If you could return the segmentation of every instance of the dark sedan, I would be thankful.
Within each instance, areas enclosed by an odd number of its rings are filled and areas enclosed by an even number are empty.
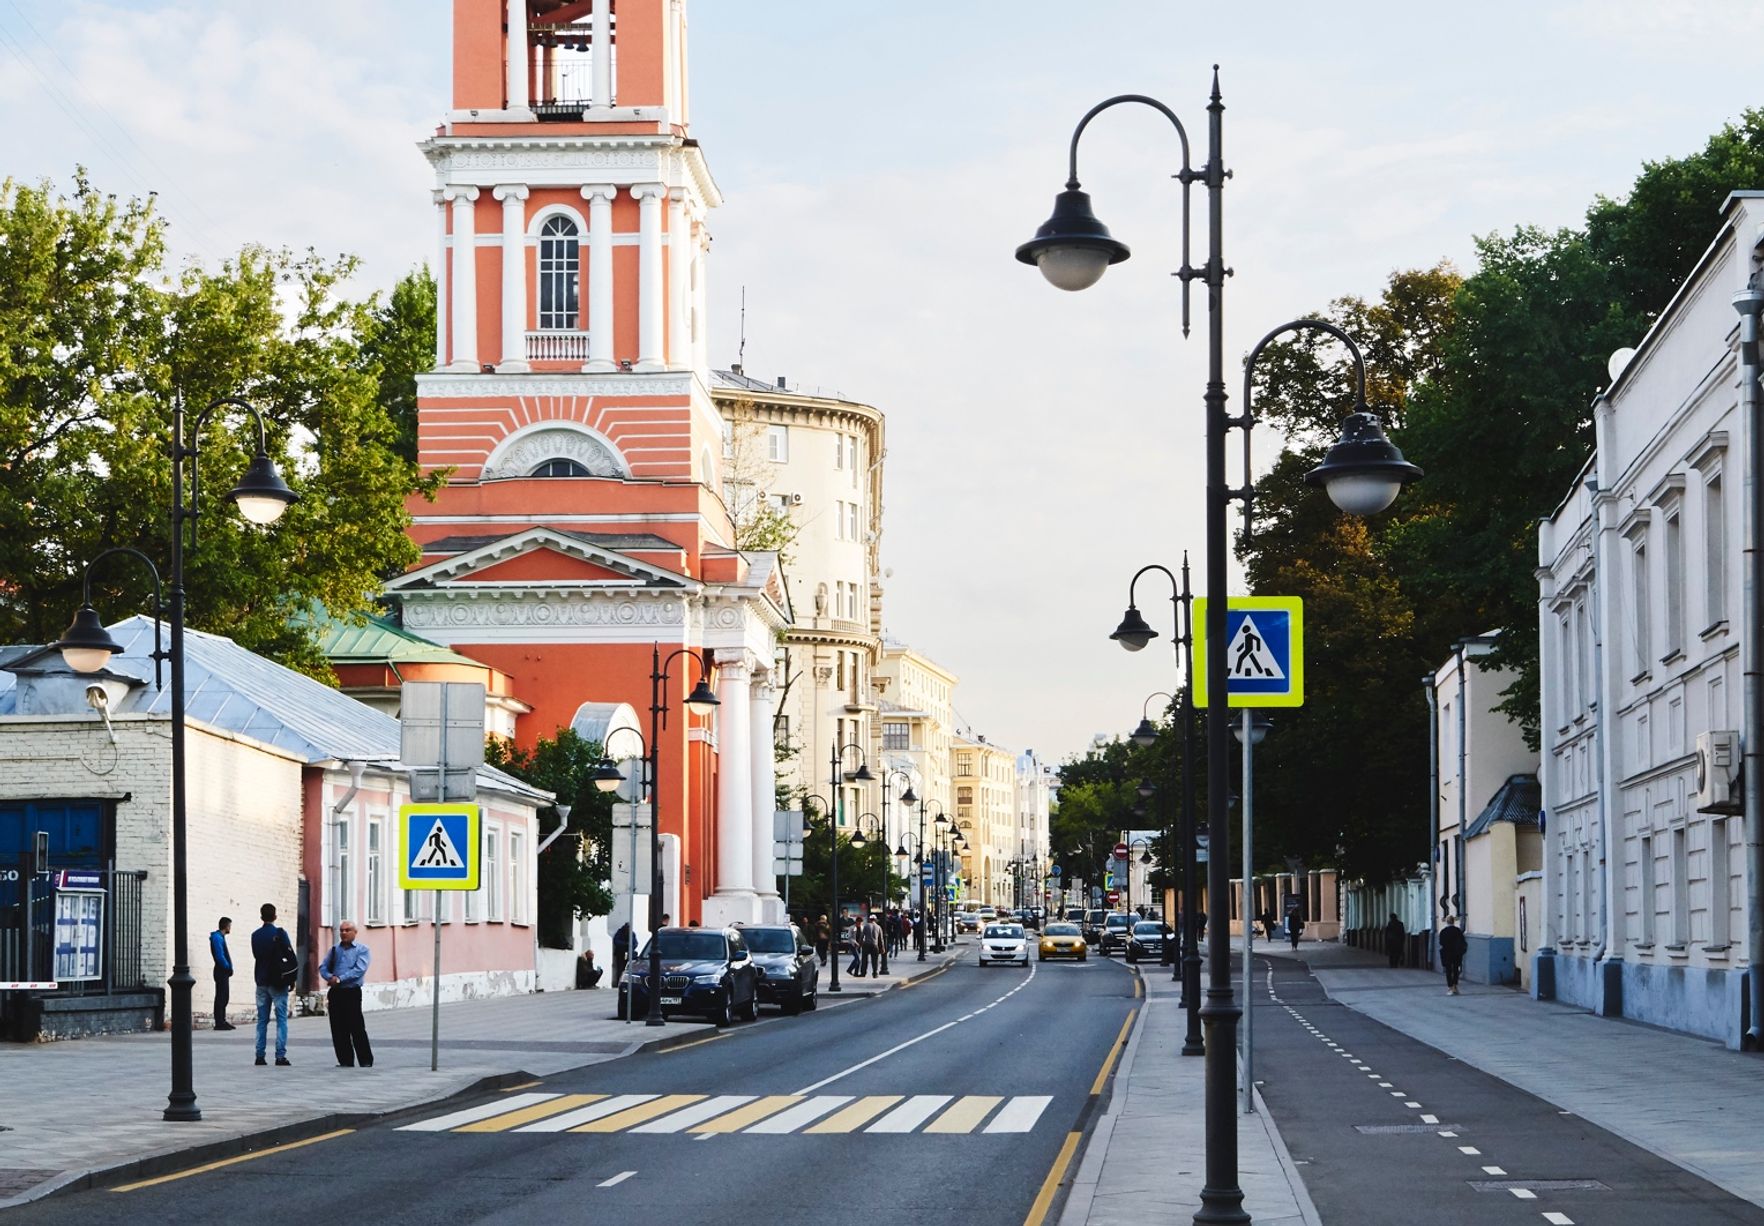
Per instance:
[[[674,1013],[700,1014],[718,1025],[729,1025],[736,1017],[752,1021],[758,1014],[757,968],[739,929],[663,928],[653,939],[659,948],[662,976],[660,1004],[664,1016]],[[647,942],[626,971],[633,1012],[639,1016],[648,1012],[650,948]]]
[[[801,931],[791,925],[744,926],[741,930],[756,967],[758,1000],[762,1003],[778,1005],[785,1014],[792,1015],[817,1008],[819,964],[813,948]]]
[[[1142,960],[1161,961],[1166,941],[1171,935],[1168,925],[1157,922],[1140,922],[1134,925],[1126,947],[1126,962],[1136,963]]]

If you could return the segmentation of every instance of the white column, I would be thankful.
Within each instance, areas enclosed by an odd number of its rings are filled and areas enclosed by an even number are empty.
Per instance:
[[[753,844],[750,726],[751,713],[750,670],[745,650],[717,654],[717,743],[718,765],[717,827],[717,888],[712,898],[706,900],[706,923],[754,922],[759,918],[752,882]]]
[[[447,331],[449,292],[448,252],[449,248],[446,194],[438,189],[432,195],[437,217],[437,262],[434,270],[437,298],[434,370],[445,368],[447,361]]]
[[[772,870],[774,841],[773,816],[776,806],[774,739],[774,693],[769,675],[759,679],[752,685],[750,727],[753,836],[751,842],[753,861],[753,880],[760,902],[762,922],[775,923],[784,921],[782,903]]]
[[[592,14],[591,46],[592,60],[592,106],[599,108],[610,107],[613,103],[611,14],[612,0],[594,0]]]
[[[697,257],[693,266],[693,287],[691,308],[693,316],[694,347],[693,362],[695,369],[707,372],[709,368],[708,297],[707,285],[709,237],[703,221],[698,219],[693,247]]]
[[[476,346],[475,226],[474,203],[480,193],[477,187],[466,186],[446,189],[453,206],[452,249],[452,346],[453,358],[450,368],[457,371],[477,371],[479,367]]]
[[[525,243],[525,203],[530,193],[525,185],[499,185],[492,194],[503,204],[502,233],[502,337],[498,372],[525,372],[530,370],[525,349],[527,305]]]
[[[685,189],[676,187],[668,189],[668,264],[667,311],[668,333],[667,354],[668,364],[676,369],[690,367],[692,360],[692,351],[688,329],[688,303],[690,251],[690,224],[687,217]]]
[[[581,193],[589,202],[588,326],[589,336],[589,360],[584,369],[589,372],[610,372],[616,369],[615,357],[613,243],[611,202],[619,189],[614,185],[592,184],[581,187]]]
[[[664,288],[662,272],[662,241],[661,208],[666,189],[660,184],[639,184],[631,187],[631,194],[640,204],[639,337],[637,371],[654,371],[664,369]]]
[[[524,110],[529,107],[528,86],[529,49],[528,45],[526,0],[506,0],[507,41],[506,46],[506,95],[508,108],[512,110]]]

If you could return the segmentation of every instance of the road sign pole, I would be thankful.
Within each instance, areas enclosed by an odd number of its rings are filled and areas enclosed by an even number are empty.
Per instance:
[[[433,933],[433,975],[431,1009],[431,1071],[438,1071],[439,1021],[442,929],[441,920],[442,890],[436,889],[432,925]],[[443,731],[439,746],[439,801],[447,800],[448,765],[447,742],[448,688],[444,683],[440,692],[440,720]]]
[[[1242,854],[1243,864],[1242,901],[1239,908],[1242,919],[1242,993],[1243,1011],[1241,1025],[1242,1110],[1244,1114],[1253,1114],[1253,1013],[1251,993],[1252,982],[1253,908],[1252,901],[1253,869],[1253,764],[1252,709],[1246,707],[1241,711],[1242,791]]]

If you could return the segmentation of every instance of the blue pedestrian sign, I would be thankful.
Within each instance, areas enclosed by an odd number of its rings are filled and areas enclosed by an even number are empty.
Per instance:
[[[481,864],[480,809],[474,804],[451,802],[409,804],[401,807],[398,845],[400,854],[399,884],[404,889],[478,890]]]
[[[1231,597],[1228,602],[1226,624],[1226,669],[1229,707],[1296,707],[1304,705],[1303,599],[1296,597]],[[1194,701],[1198,707],[1207,707],[1207,643],[1204,631],[1207,599],[1195,598]]]

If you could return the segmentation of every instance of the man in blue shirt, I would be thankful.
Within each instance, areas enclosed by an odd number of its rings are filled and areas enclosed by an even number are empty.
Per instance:
[[[370,950],[357,942],[357,929],[354,923],[344,920],[339,926],[340,942],[333,946],[320,965],[321,976],[330,987],[327,996],[327,1010],[336,1057],[340,1067],[372,1067],[373,1057],[362,1012],[362,984],[370,964]]]
[[[234,970],[226,941],[232,922],[230,918],[223,916],[209,939],[213,964],[214,994],[214,1030],[225,1031],[236,1029],[226,1018],[230,997],[230,979]]]
[[[276,1018],[276,1066],[290,1066],[286,1055],[288,994],[297,975],[299,964],[287,932],[275,924],[277,913],[274,904],[266,903],[259,909],[263,924],[251,934],[256,991],[256,1030],[255,1065],[265,1065],[267,1027],[272,1007]]]

